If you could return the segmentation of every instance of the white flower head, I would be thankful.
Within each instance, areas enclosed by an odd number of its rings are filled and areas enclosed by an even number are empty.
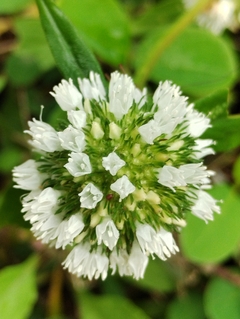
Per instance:
[[[71,110],[67,112],[68,119],[70,123],[71,123],[74,128],[79,129],[81,130],[86,124],[86,120],[87,116],[85,112],[86,111],[80,110]]]
[[[97,225],[96,229],[96,233],[98,241],[98,245],[100,245],[102,243],[106,246],[111,250],[115,247],[119,237],[119,232],[114,223],[109,217],[106,217],[101,223]]]
[[[122,177],[117,180],[117,181],[112,184],[111,183],[110,189],[114,191],[119,194],[120,198],[120,201],[125,198],[130,194],[134,192],[135,190],[135,186],[131,183],[126,175],[123,175]]]
[[[184,178],[183,172],[179,169],[171,166],[165,165],[165,166],[158,170],[158,182],[163,185],[170,188],[171,189],[175,192],[174,186],[175,187],[182,186],[186,186],[186,182]]]
[[[235,2],[232,0],[219,0],[212,2],[210,6],[202,13],[197,16],[197,21],[199,25],[204,27],[208,29],[213,33],[218,35],[219,34],[225,30],[223,29],[229,28],[231,29],[234,25],[234,20]],[[183,0],[183,2],[186,8],[190,8],[196,4],[197,0]]]
[[[132,105],[133,103],[133,96],[135,88],[131,78],[127,75],[123,75],[117,72],[111,73],[111,77],[109,85],[109,110],[115,115],[116,119],[121,120],[122,116],[126,114]]]
[[[198,190],[197,192],[196,190],[197,198],[197,199],[191,209],[193,215],[194,215],[202,219],[203,219],[207,224],[208,220],[213,220],[213,213],[215,212],[219,214],[220,212],[220,208],[217,204],[217,201],[210,195],[206,192],[202,190]]]
[[[30,159],[18,166],[14,167],[13,172],[13,180],[18,184],[13,187],[18,188],[20,188],[26,190],[32,190],[39,189],[39,188],[43,181],[47,176],[46,174],[39,174],[41,173],[37,170],[38,165],[35,161]]]
[[[89,157],[87,154],[83,153],[76,153],[72,152],[68,160],[68,163],[63,166],[69,171],[69,172],[72,176],[77,177],[89,174],[92,172],[92,169]]]
[[[85,186],[82,192],[78,194],[80,197],[80,199],[81,207],[84,208],[92,209],[96,207],[97,203],[101,201],[103,197],[103,193],[94,185],[91,183],[90,183],[86,186]]]
[[[97,101],[104,100],[105,100],[105,97],[106,93],[99,74],[95,73],[91,71],[90,74],[90,79],[78,79],[79,85],[84,98],[87,99],[93,99]]]
[[[31,144],[38,154],[35,161],[30,160],[13,169],[13,178],[17,185],[15,187],[24,189],[29,192],[22,199],[22,212],[25,220],[30,222],[31,230],[36,238],[56,249],[63,249],[67,248],[71,250],[63,264],[71,273],[90,279],[106,279],[109,267],[114,274],[117,270],[121,276],[131,276],[136,279],[143,278],[149,257],[165,260],[178,251],[172,232],[181,230],[186,224],[186,216],[189,211],[206,221],[213,219],[214,212],[221,213],[216,201],[205,190],[211,187],[211,176],[215,173],[204,167],[202,157],[213,153],[212,147],[214,141],[199,138],[210,125],[208,117],[194,109],[193,105],[189,105],[187,97],[183,96],[179,86],[173,84],[169,81],[160,82],[152,98],[147,99],[147,91],[136,88],[131,77],[116,72],[112,73],[107,93],[99,75],[91,71],[88,79],[79,79],[80,91],[74,86],[72,80],[67,81],[63,80],[51,93],[64,111],[66,124],[59,125],[58,132],[50,124],[35,120],[31,121],[27,132],[32,138]]]
[[[60,132],[58,132],[59,139],[61,143],[62,148],[75,152],[81,152],[84,150],[85,146],[85,137],[84,133],[80,130],[79,129],[75,129],[72,125],[69,125],[64,131]]]
[[[50,92],[50,93],[55,99],[61,108],[65,111],[73,110],[79,108],[79,109],[83,109],[82,102],[82,96],[80,92],[78,90],[73,83],[72,79],[69,79],[69,81],[63,80],[62,81],[58,86],[54,86],[53,91],[55,92]]]
[[[119,157],[115,152],[111,152],[107,157],[103,157],[102,160],[102,166],[108,171],[109,171],[112,176],[115,176],[119,170],[120,169],[127,163]]]
[[[28,142],[36,149],[47,152],[61,151],[62,149],[58,136],[58,134],[52,126],[42,121],[36,120],[34,117],[33,121],[29,121],[28,123],[30,130],[25,130],[24,133],[27,133],[32,136],[32,140]]]

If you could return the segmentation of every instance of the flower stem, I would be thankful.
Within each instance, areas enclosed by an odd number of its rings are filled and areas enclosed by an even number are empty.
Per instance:
[[[136,73],[134,81],[136,85],[140,88],[144,86],[147,80],[149,75],[162,54],[167,47],[173,42],[176,37],[180,35],[183,30],[189,25],[196,16],[208,6],[209,6],[212,0],[199,0],[191,9],[186,11],[186,13],[179,18],[166,32],[155,44],[148,53],[146,57],[146,61],[139,69]]]

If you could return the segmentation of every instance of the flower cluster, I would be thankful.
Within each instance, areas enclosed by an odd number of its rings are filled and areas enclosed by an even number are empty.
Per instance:
[[[150,256],[157,256],[164,260],[177,252],[178,248],[172,235],[173,231],[178,231],[186,224],[185,215],[189,212],[206,221],[213,219],[213,213],[221,212],[216,202],[204,189],[210,187],[210,176],[214,173],[203,166],[202,157],[213,153],[212,140],[199,138],[210,125],[209,119],[193,107],[181,93],[180,88],[168,81],[160,82],[152,98],[147,98],[146,90],[141,91],[135,87],[131,78],[116,72],[112,73],[107,94],[98,74],[91,72],[89,79],[79,79],[79,90],[71,81],[64,80],[50,92],[65,113],[65,124],[61,123],[61,129],[55,128],[41,120],[29,120],[29,129],[25,132],[31,136],[30,143],[37,155],[35,160],[31,159],[13,169],[13,178],[19,188],[30,191],[22,199],[24,218],[32,224],[31,229],[37,239],[56,248],[69,248],[70,252],[63,264],[71,273],[90,278],[106,278],[109,268],[114,274],[118,269],[119,275],[130,275],[137,279],[142,278]]]
[[[197,16],[197,21],[200,26],[205,27],[215,34],[219,34],[227,28],[234,28],[237,22],[234,16],[235,11],[236,7],[234,0],[217,0],[212,2],[206,10],[202,13]],[[188,9],[195,5],[198,0],[183,0],[184,5]]]

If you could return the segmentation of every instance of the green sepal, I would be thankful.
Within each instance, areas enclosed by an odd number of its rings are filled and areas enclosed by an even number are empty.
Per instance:
[[[81,40],[76,30],[58,7],[53,4],[50,0],[36,0],[40,15],[41,23],[51,50],[57,65],[66,79],[72,78],[75,84],[77,84],[77,78],[88,78],[90,70],[100,74],[102,80],[106,88],[106,82],[102,72],[100,66],[92,53]]]

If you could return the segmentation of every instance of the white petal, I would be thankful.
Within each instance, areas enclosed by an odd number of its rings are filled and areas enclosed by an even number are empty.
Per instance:
[[[103,193],[95,186],[91,183],[89,183],[83,190],[82,192],[78,194],[80,197],[80,205],[83,209],[84,208],[92,209],[96,207],[97,203],[101,201],[103,197]]]
[[[148,123],[143,125],[138,128],[138,130],[142,138],[145,142],[149,144],[153,144],[154,143],[154,139],[161,135],[163,133],[161,128],[158,122],[154,120],[150,120]]]
[[[193,149],[195,153],[196,158],[199,159],[205,157],[205,156],[215,154],[215,151],[210,147],[208,146],[214,145],[214,141],[210,139],[196,139],[195,141],[196,145],[193,148]]]
[[[62,109],[62,110],[67,111],[72,110],[77,108],[82,109],[83,109],[82,102],[82,95],[74,85],[72,79],[69,79],[69,82],[65,80],[62,80],[60,84],[58,86],[54,86],[53,91],[55,92],[50,92],[50,93],[56,100],[59,105]]]
[[[170,188],[174,191],[176,190],[172,187],[185,186],[186,186],[186,183],[183,175],[181,170],[177,168],[171,166],[165,165],[165,166],[158,170],[158,182],[163,185]]]
[[[44,122],[40,121],[39,121],[34,118],[33,121],[29,121],[28,123],[30,130],[25,130],[24,133],[27,133],[32,136],[32,140],[28,141],[34,148],[48,152],[61,151],[62,149],[58,136],[58,134],[52,126]]]
[[[133,103],[134,93],[135,88],[131,78],[127,75],[123,75],[117,72],[111,73],[111,77],[109,85],[109,110],[115,115],[116,119],[120,120],[123,116],[123,115],[127,114],[129,110]]]
[[[75,129],[73,126],[69,125],[64,131],[60,132],[58,132],[58,135],[61,142],[61,145],[64,149],[73,151],[74,152],[81,152],[84,150],[85,146],[85,137],[84,133],[80,130],[79,129]]]
[[[207,170],[206,171],[206,166],[202,166],[202,163],[195,164],[192,163],[190,164],[181,165],[179,168],[182,172],[182,174],[186,183],[189,184],[204,184],[204,180],[209,177],[209,174]]]
[[[67,112],[68,119],[71,124],[72,124],[74,128],[79,129],[81,130],[86,124],[86,116],[87,118],[85,111],[79,110],[71,110]]]
[[[90,73],[90,80],[86,78],[82,79],[79,78],[78,80],[80,88],[81,91],[85,99],[95,99],[96,101],[105,100],[105,97],[106,93],[99,74],[95,73],[92,70]]]
[[[83,153],[76,153],[72,152],[68,160],[68,163],[63,166],[69,171],[69,172],[72,176],[77,177],[89,174],[92,172],[92,169],[89,157],[87,154]]]
[[[18,184],[13,186],[16,188],[20,188],[26,190],[33,190],[38,189],[41,185],[43,181],[47,176],[46,174],[40,174],[40,173],[37,168],[38,167],[37,163],[33,160],[31,160],[31,159],[18,166],[14,167],[13,172],[13,180]]]
[[[126,162],[119,157],[115,152],[111,152],[107,157],[103,157],[102,160],[102,165],[106,170],[110,172],[110,174],[114,176],[117,174],[118,170],[122,168],[126,163]]]
[[[135,186],[131,183],[126,175],[123,175],[122,177],[118,179],[115,183],[111,184],[110,189],[118,193],[120,197],[120,201],[125,198],[130,194],[134,192],[135,188]]]
[[[196,190],[197,199],[195,203],[192,207],[191,210],[192,210],[192,214],[202,219],[203,219],[207,224],[208,220],[213,220],[213,213],[215,212],[219,214],[220,214],[220,208],[221,207],[217,206],[217,201],[210,195],[204,191],[202,190],[198,190],[197,192]]]
[[[119,237],[119,232],[114,223],[110,218],[106,217],[100,224],[96,226],[96,233],[98,241],[98,245],[100,245],[102,243],[108,247],[111,250],[115,247]]]
[[[204,114],[197,111],[193,109],[193,104],[192,104],[188,106],[187,111],[186,117],[188,121],[188,126],[187,131],[190,135],[194,137],[198,137],[202,135],[205,131],[207,128],[211,127],[210,123],[210,119],[205,116]]]

